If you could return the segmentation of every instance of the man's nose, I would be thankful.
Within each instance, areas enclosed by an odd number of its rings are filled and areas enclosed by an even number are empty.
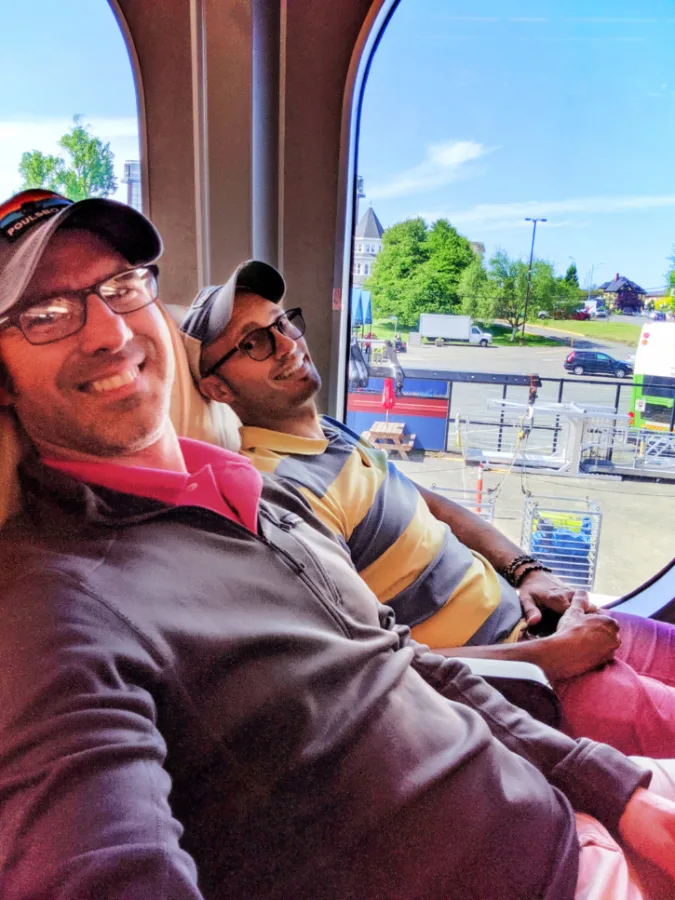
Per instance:
[[[132,339],[134,334],[127,322],[125,316],[114,313],[98,295],[92,293],[87,299],[87,318],[86,323],[81,333],[81,349],[88,354],[92,354],[102,351],[113,353],[118,352]]]
[[[281,358],[292,353],[297,348],[297,341],[286,335],[281,331],[275,327],[273,334],[274,334],[275,348],[275,356]]]

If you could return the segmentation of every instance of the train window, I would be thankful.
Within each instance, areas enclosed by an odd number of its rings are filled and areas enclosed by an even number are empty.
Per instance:
[[[350,368],[346,422],[357,432],[369,431],[403,469],[425,485],[436,484],[494,519],[494,524],[569,580],[609,601],[635,588],[672,560],[675,517],[675,270],[671,149],[675,140],[671,54],[675,17],[667,0],[621,0],[610,9],[600,0],[561,4],[484,0],[477,3],[399,0],[379,39],[362,93],[355,169],[360,179],[354,228],[373,257],[352,290]],[[352,274],[361,274],[361,261],[352,260]]]
[[[33,0],[29,3],[3,4],[0,50],[4,63],[3,116],[0,125],[0,196],[6,197],[22,187],[44,186],[78,198],[82,195],[111,196],[141,208],[139,133],[136,90],[127,46],[107,0],[63,0],[57,4],[47,0]],[[96,164],[82,169],[82,155],[93,150]]]

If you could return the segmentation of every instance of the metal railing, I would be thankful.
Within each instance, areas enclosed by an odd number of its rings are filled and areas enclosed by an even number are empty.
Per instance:
[[[565,446],[566,423],[562,422],[557,414],[537,413],[534,422],[527,422],[525,416],[515,416],[502,410],[499,418],[463,418],[460,413],[455,419],[456,446],[467,459],[486,457],[505,462],[537,464],[538,460],[548,459],[553,466],[556,460],[565,461],[562,452]]]
[[[504,407],[498,415],[491,415],[488,406],[490,400],[527,403],[532,376],[517,374],[404,368],[400,368],[403,395],[409,397],[434,397],[448,399],[444,448],[451,452],[458,450],[457,435],[467,429],[480,429],[485,440],[493,432],[488,442],[500,452],[513,444],[513,434],[517,424],[517,417],[509,414]],[[537,377],[539,384],[537,391],[538,401],[561,403],[576,402],[582,404],[589,401],[613,408],[620,414],[628,413],[632,391],[632,381],[607,380],[600,378]],[[559,414],[545,417],[537,413],[527,441],[554,456],[567,441],[566,421]],[[415,380],[438,383],[438,391],[415,391]],[[369,365],[371,377],[383,374],[375,366]]]
[[[592,421],[585,424],[581,450],[581,465],[584,471],[591,473],[607,472],[610,467],[614,471],[633,471],[637,474],[648,474],[656,477],[660,475],[675,474],[675,433],[653,431],[645,429],[630,429],[626,422]]]
[[[638,474],[644,477],[675,477],[674,433],[632,429],[628,418],[633,386],[632,382],[594,378],[541,377],[515,374],[402,368],[397,366],[397,388],[404,397],[434,397],[448,400],[443,443],[430,448],[462,453],[468,461],[479,462],[487,458],[500,464],[544,467],[562,472],[571,470],[565,457],[569,447],[572,426],[568,415],[554,404],[591,410],[585,423],[578,470],[590,474]],[[530,399],[533,378],[537,378],[537,396],[529,418],[522,414]],[[366,365],[371,378],[391,374],[383,365]],[[423,390],[415,391],[416,379],[426,383]],[[365,392],[380,394],[381,390],[365,388]]]

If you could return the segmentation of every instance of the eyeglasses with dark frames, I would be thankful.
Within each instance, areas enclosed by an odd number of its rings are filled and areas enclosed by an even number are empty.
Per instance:
[[[276,344],[273,329],[291,340],[297,340],[305,334],[306,327],[301,308],[295,308],[285,312],[268,326],[255,329],[248,333],[239,343],[220,358],[204,372],[203,377],[207,377],[215,373],[217,369],[238,352],[243,352],[255,361],[264,361],[273,355],[276,350]]]
[[[50,296],[29,299],[22,304],[20,309],[0,317],[0,331],[13,326],[19,328],[28,342],[34,345],[48,344],[62,340],[77,333],[85,326],[87,318],[87,300],[92,294],[98,296],[115,314],[124,315],[134,312],[154,303],[158,296],[158,267],[154,265],[136,267],[124,271],[95,284],[77,291],[63,291]]]

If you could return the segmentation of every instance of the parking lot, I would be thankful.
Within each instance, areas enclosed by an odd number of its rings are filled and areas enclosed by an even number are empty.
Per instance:
[[[418,368],[526,374],[535,372],[541,376],[554,377],[563,377],[568,375],[563,368],[563,362],[571,348],[564,345],[556,346],[522,347],[518,345],[510,346],[494,346],[483,348],[465,344],[455,344],[442,347],[430,345],[419,347],[409,347],[407,353],[400,355],[399,360],[403,368]],[[625,345],[604,343],[596,346],[619,359],[624,359],[633,351]],[[581,340],[576,343],[581,346]]]

